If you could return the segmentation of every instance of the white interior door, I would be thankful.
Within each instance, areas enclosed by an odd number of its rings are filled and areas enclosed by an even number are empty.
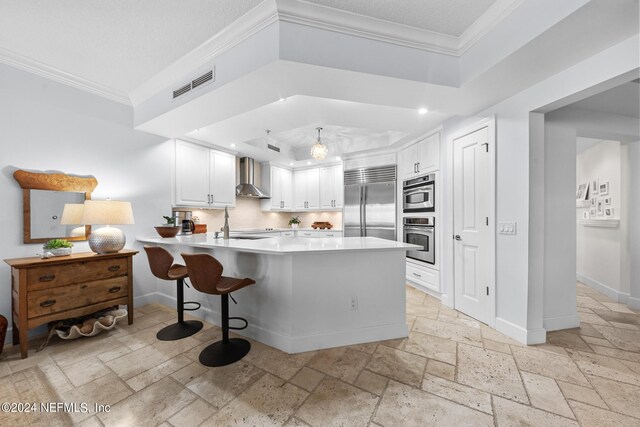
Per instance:
[[[489,144],[489,128],[485,127],[454,140],[454,282],[455,294],[454,305],[456,309],[478,320],[491,325],[495,323],[493,268],[495,256],[493,241],[493,197],[494,175],[491,169],[493,165],[493,148]]]

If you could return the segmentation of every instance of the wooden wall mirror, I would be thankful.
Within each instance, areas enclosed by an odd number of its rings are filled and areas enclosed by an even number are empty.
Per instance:
[[[51,174],[30,172],[18,169],[13,175],[23,191],[23,243],[43,243],[55,238],[61,238],[74,241],[86,240],[90,233],[90,226],[84,226],[80,224],[73,224],[65,225],[61,224],[62,215],[65,204],[82,204],[86,200],[91,199],[91,194],[97,185],[97,180],[92,177],[79,177],[58,173]]]

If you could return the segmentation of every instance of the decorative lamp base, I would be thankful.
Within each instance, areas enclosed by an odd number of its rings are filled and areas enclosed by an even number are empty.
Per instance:
[[[126,241],[126,236],[120,229],[107,226],[93,230],[88,240],[90,248],[93,252],[100,254],[106,254],[118,252],[124,248]]]

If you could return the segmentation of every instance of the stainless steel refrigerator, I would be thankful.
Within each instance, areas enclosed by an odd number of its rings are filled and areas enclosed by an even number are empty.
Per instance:
[[[396,240],[396,165],[388,166],[356,169],[344,171],[344,199],[343,228],[345,237],[371,236],[391,240]]]

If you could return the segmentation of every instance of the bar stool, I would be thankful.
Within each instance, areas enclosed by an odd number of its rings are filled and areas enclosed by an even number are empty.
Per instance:
[[[161,329],[156,336],[158,340],[169,341],[181,339],[195,334],[203,328],[203,323],[195,320],[184,321],[184,311],[193,311],[199,309],[201,305],[196,302],[184,302],[184,279],[188,277],[187,270],[185,266],[177,264],[173,264],[174,258],[168,251],[160,247],[148,246],[144,246],[144,249],[147,254],[151,270],[154,276],[163,280],[175,280],[177,285],[177,304],[178,322]],[[185,304],[194,304],[198,306],[192,308],[185,308]]]
[[[231,364],[241,359],[249,352],[251,345],[247,340],[239,338],[229,338],[229,329],[239,330],[244,329],[249,325],[245,319],[238,317],[229,317],[229,294],[244,287],[255,284],[254,280],[247,278],[241,279],[222,276],[223,266],[216,258],[208,254],[187,254],[183,253],[182,256],[185,262],[190,280],[194,288],[201,292],[214,295],[221,295],[221,306],[222,328],[223,337],[221,341],[215,342],[204,349],[199,356],[200,363],[206,366],[223,366]],[[241,320],[246,324],[242,327],[229,327],[229,320]]]

